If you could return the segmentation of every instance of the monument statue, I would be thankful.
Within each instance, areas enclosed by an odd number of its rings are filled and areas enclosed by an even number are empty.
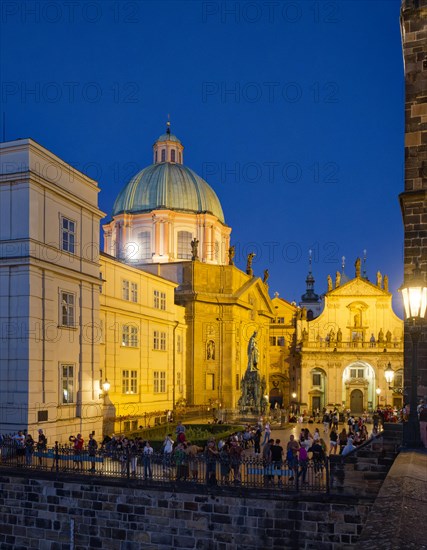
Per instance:
[[[382,275],[380,271],[378,271],[376,275],[376,284],[378,288],[382,288]]]
[[[196,238],[194,238],[191,242],[192,257],[192,261],[194,261],[198,259],[198,248],[199,240]]]
[[[333,289],[332,283],[332,279],[330,275],[328,275],[327,278],[327,290],[330,291]]]
[[[337,334],[337,342],[340,343],[342,342],[342,332],[340,328],[339,327]]]
[[[259,352],[256,340],[257,332],[255,331],[249,340],[247,353],[248,355],[248,366],[247,368],[251,371],[258,371],[258,366]]]
[[[341,279],[341,275],[339,271],[336,272],[335,282],[335,286],[337,289],[340,285]]]

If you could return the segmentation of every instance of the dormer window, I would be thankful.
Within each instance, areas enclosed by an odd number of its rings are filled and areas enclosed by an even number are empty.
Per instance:
[[[161,154],[161,162],[165,162],[166,158],[166,150],[164,149],[162,149]]]
[[[175,162],[175,155],[176,153],[174,149],[172,150],[171,151],[171,162]]]

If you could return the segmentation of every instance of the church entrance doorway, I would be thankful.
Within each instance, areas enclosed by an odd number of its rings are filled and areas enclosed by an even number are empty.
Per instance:
[[[362,391],[358,389],[354,389],[351,393],[350,400],[350,408],[352,413],[362,413],[364,409],[363,406],[363,393]]]
[[[276,407],[276,402],[278,408],[281,408],[283,404],[283,394],[281,390],[277,388],[274,388],[270,390],[269,396],[270,408],[273,409]]]

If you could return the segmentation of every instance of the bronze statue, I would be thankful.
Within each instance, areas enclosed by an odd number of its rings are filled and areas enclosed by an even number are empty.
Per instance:
[[[235,246],[234,245],[229,247],[228,251],[229,265],[234,265],[235,250]]]
[[[194,238],[191,242],[192,257],[192,261],[194,261],[198,259],[198,248],[199,240],[196,238]]]
[[[248,357],[248,365],[247,367],[249,371],[258,371],[259,352],[256,340],[257,332],[255,331],[249,340],[248,345],[247,351]]]

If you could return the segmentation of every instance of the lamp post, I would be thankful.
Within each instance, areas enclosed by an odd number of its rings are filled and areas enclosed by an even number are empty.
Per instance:
[[[384,372],[385,378],[388,385],[388,389],[394,393],[398,394],[403,395],[403,388],[402,388],[398,386],[393,386],[391,385],[393,382],[395,374],[394,370],[393,370],[390,361],[387,366],[387,368]]]
[[[403,445],[408,448],[418,448],[423,446],[420,437],[420,430],[417,409],[418,346],[424,323],[427,303],[427,287],[417,261],[412,275],[407,278],[407,282],[403,284],[399,290],[402,292],[405,312],[405,316],[412,345],[412,358],[410,382],[410,411],[408,420],[403,427]]]
[[[379,408],[379,401],[381,392],[381,388],[377,387],[379,388],[376,388],[377,402],[377,411]]]

